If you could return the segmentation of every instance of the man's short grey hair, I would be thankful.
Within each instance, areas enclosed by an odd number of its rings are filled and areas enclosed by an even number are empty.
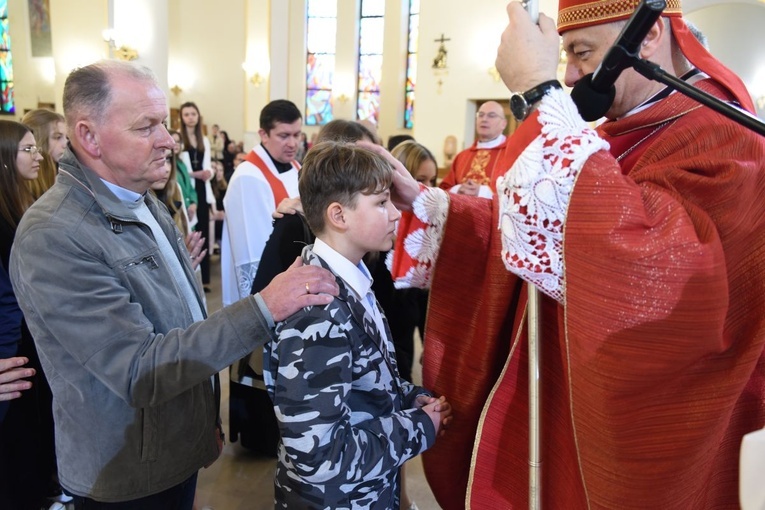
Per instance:
[[[156,76],[149,68],[123,61],[111,60],[104,60],[73,70],[68,76],[64,85],[63,98],[63,107],[68,126],[73,128],[78,119],[84,116],[95,119],[98,123],[102,122],[111,100],[111,78],[120,76],[142,80],[157,84]]]

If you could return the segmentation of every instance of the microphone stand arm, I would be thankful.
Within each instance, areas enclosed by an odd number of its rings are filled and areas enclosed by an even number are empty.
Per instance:
[[[640,58],[633,58],[632,67],[644,77],[664,84],[682,93],[700,103],[710,108],[760,135],[765,137],[765,123],[745,110],[733,106],[691,85],[676,77],[669,74],[656,64]]]

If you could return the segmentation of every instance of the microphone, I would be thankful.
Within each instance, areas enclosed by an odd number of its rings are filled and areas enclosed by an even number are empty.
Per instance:
[[[614,45],[610,48],[594,73],[586,75],[576,83],[572,91],[571,96],[584,120],[593,121],[602,117],[612,105],[615,94],[614,83],[624,69],[631,66],[633,61],[639,58],[639,49],[642,42],[667,5],[665,0],[642,0],[618,36]]]

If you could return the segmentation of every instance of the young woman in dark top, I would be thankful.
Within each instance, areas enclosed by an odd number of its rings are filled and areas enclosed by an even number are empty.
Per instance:
[[[3,277],[2,299],[3,320],[0,332],[0,348],[15,350],[15,356],[28,358],[28,367],[35,369],[31,388],[24,391],[20,397],[10,402],[0,423],[0,508],[37,510],[46,504],[46,498],[53,489],[55,472],[55,450],[51,392],[43,373],[38,354],[12,290],[7,288],[7,279]],[[27,183],[37,178],[43,157],[29,128],[17,122],[0,120],[0,261],[5,275],[16,230],[23,214],[35,200]]]
[[[205,239],[204,249],[206,254],[200,265],[205,292],[209,292],[210,274],[209,257],[210,211],[209,202],[212,198],[208,182],[214,175],[212,168],[210,143],[207,137],[203,135],[202,127],[203,123],[198,107],[192,102],[186,102],[180,106],[180,115],[183,126],[181,132],[184,149],[188,154],[191,164],[190,175],[195,178],[195,187],[198,199],[198,203],[196,212],[198,220],[195,230],[200,231]]]

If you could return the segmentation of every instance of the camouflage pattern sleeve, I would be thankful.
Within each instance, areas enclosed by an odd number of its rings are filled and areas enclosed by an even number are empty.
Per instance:
[[[329,493],[342,490],[352,498],[355,490],[375,507],[393,493],[397,501],[398,468],[407,460],[419,454],[435,442],[435,428],[424,410],[405,408],[404,396],[413,401],[416,394],[428,394],[408,383],[405,391],[390,362],[388,354],[354,321],[346,303],[336,298],[329,306],[304,309],[277,326],[278,340],[267,344],[264,358],[266,384],[273,401],[282,437],[276,479],[278,503],[280,488],[287,493],[299,492],[312,495],[311,501],[340,501]]]

